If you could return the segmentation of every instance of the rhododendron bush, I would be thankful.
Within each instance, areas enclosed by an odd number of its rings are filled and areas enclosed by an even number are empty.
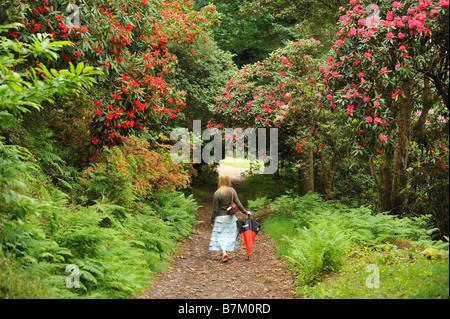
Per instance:
[[[250,65],[246,65],[237,72],[235,77],[231,78],[223,89],[221,96],[215,98],[215,104],[210,107],[216,118],[211,118],[208,127],[221,127],[229,125],[245,128],[250,127],[279,127],[289,110],[304,106],[296,104],[301,97],[309,93],[312,89],[304,83],[314,83],[313,73],[319,63],[311,57],[315,52],[320,42],[312,39],[287,43],[285,48],[274,51],[267,60]]]
[[[70,1],[35,0],[31,1],[2,1],[2,7],[9,7],[8,14],[10,18],[26,24],[26,32],[8,32],[9,38],[19,38],[25,41],[34,33],[48,33],[56,39],[64,39],[72,42],[74,46],[64,51],[61,59],[51,61],[52,65],[64,65],[70,62],[84,61],[93,66],[100,66],[106,75],[98,79],[105,91],[104,95],[92,101],[91,118],[92,116],[91,143],[97,146],[117,144],[121,135],[137,134],[145,128],[159,129],[158,125],[163,124],[176,125],[175,119],[184,120],[183,112],[186,107],[185,94],[175,83],[177,56],[170,52],[170,47],[183,47],[185,51],[192,55],[196,53],[193,46],[197,41],[207,41],[203,35],[213,24],[217,17],[214,6],[207,6],[198,11],[191,10],[192,2],[187,0],[177,1],[158,0],[154,1],[138,0],[130,1],[78,1],[75,6],[69,5]]]
[[[448,31],[449,8],[447,0],[433,1],[428,0],[412,1],[383,1],[377,4],[366,1],[351,0],[339,22],[341,26],[333,46],[334,54],[330,56],[320,68],[321,75],[319,79],[326,85],[322,97],[322,107],[341,113],[346,113],[345,122],[353,123],[352,140],[355,155],[360,155],[369,162],[382,209],[400,212],[405,208],[408,188],[408,169],[410,162],[411,143],[425,128],[431,121],[429,111],[441,117],[441,121],[433,120],[433,130],[443,131],[448,120]],[[445,143],[440,152],[448,152],[448,140],[443,139],[441,134],[440,141]],[[425,149],[439,141],[430,141],[431,135],[426,137],[429,145],[423,144]],[[413,154],[415,159],[429,160],[429,158],[419,157]],[[448,200],[448,190],[445,198],[443,193],[441,200]],[[448,186],[448,175],[446,181]]]
[[[338,149],[330,148],[328,144],[344,144],[346,128],[330,125],[331,114],[320,108],[321,103],[317,101],[323,86],[316,79],[320,64],[316,56],[321,46],[320,40],[311,39],[285,43],[286,46],[273,52],[266,60],[250,65],[245,66],[231,78],[223,89],[221,96],[215,98],[215,104],[211,106],[214,116],[206,127],[238,127],[242,128],[253,127],[275,127],[279,129],[279,139],[280,169],[295,171],[301,193],[305,194],[310,191],[314,191],[314,156],[320,161],[319,170],[326,195],[330,195],[333,170],[330,166]],[[228,139],[227,144],[236,143],[237,135]]]
[[[210,120],[207,127],[221,128],[225,127],[252,128],[279,128],[279,152],[282,159],[288,166],[302,160],[301,151],[293,153],[294,148],[300,138],[311,136],[314,108],[312,100],[317,89],[314,78],[314,73],[319,63],[313,57],[320,45],[319,41],[311,39],[294,42],[288,42],[284,48],[274,51],[266,60],[242,67],[226,84],[222,91],[222,95],[215,98],[215,103],[211,107],[214,116]],[[226,144],[236,143],[238,136],[225,136]]]
[[[184,167],[174,163],[170,159],[169,151],[164,149],[164,147],[160,147],[158,151],[150,149],[149,143],[132,137],[122,137],[122,145],[118,146],[114,146],[110,149],[106,149],[97,162],[86,168],[79,181],[80,189],[80,195],[84,195],[89,200],[94,200],[103,196],[109,198],[114,202],[123,206],[130,206],[139,199],[153,199],[154,195],[188,187],[190,183],[190,178],[193,171],[190,165]]]

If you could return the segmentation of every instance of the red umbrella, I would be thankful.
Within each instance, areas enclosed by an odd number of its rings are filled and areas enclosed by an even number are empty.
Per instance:
[[[254,220],[249,217],[248,219],[243,221],[241,225],[239,230],[239,234],[242,238],[244,242],[244,244],[246,248],[248,259],[249,257],[253,242],[260,229],[260,224]]]

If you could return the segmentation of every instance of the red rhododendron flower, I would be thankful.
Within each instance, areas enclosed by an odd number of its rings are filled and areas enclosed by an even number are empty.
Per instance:
[[[353,113],[354,107],[354,105],[348,105],[347,110],[347,114],[349,114]]]
[[[381,142],[382,143],[383,143],[387,140],[387,136],[382,134],[381,135],[380,133],[379,138]]]

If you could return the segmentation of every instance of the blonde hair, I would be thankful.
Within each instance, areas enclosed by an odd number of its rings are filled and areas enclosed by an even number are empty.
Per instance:
[[[227,195],[228,191],[227,187],[231,187],[231,184],[230,177],[226,175],[224,175],[219,177],[218,188],[220,190],[221,190],[222,195],[225,196]]]

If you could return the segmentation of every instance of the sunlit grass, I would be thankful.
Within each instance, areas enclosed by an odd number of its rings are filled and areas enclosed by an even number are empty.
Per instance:
[[[250,169],[250,164],[248,160],[249,159],[244,158],[232,157],[227,157],[219,162],[221,163],[219,164],[235,167],[237,167]]]
[[[386,258],[386,256],[395,256],[390,251],[387,255],[380,252],[364,253],[357,258],[349,258],[343,270],[333,274],[313,286],[302,286],[297,288],[296,293],[304,298],[325,299],[421,299],[449,299],[449,266],[448,259],[427,259],[423,257],[419,257],[412,259],[408,257],[398,257]],[[369,265],[376,265],[379,272],[379,284],[375,285],[369,276],[374,274],[373,268],[368,268]],[[369,286],[365,282],[369,280]]]

